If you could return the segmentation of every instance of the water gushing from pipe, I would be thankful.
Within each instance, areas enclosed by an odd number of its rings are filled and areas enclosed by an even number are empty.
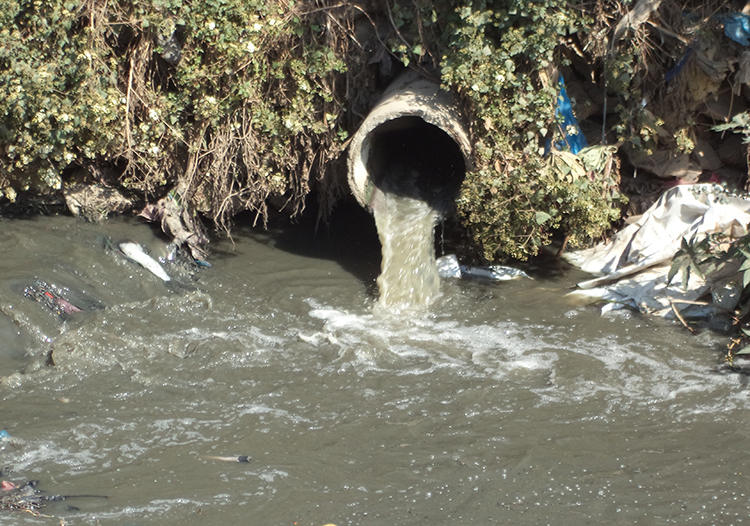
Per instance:
[[[423,201],[386,192],[373,209],[382,249],[382,264],[378,284],[380,295],[378,309],[394,312],[429,306],[440,294],[440,287],[436,264],[433,237],[434,226],[438,216],[436,210]]]

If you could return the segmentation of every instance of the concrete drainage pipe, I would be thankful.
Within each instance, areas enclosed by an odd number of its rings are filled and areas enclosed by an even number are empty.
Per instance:
[[[348,181],[353,194],[362,206],[371,211],[380,192],[398,193],[426,201],[442,215],[447,215],[452,210],[461,183],[467,170],[471,169],[471,144],[458,108],[450,93],[440,89],[439,85],[409,70],[396,79],[384,93],[379,103],[373,108],[351,140],[348,158]]]

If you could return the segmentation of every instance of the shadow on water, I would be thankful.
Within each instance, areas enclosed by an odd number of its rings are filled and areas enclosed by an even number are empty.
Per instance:
[[[381,272],[382,252],[374,217],[351,197],[338,201],[328,222],[318,221],[318,206],[314,194],[308,198],[304,212],[299,218],[291,219],[288,214],[270,209],[267,228],[259,221],[253,226],[257,215],[253,212],[245,212],[235,217],[232,235],[237,239],[244,237],[252,240],[256,243],[297,256],[322,261],[333,261],[363,284],[368,296],[376,299],[379,295],[377,279]],[[558,251],[553,248],[526,262],[511,261],[506,264],[523,270],[540,283],[570,282],[570,274],[577,276],[579,272],[554,254]],[[468,240],[467,233],[459,226],[455,216],[437,221],[434,232],[435,252],[438,257],[451,254],[471,252],[465,250]],[[476,281],[476,288],[485,292],[507,288],[507,284],[469,277],[463,285],[470,289],[475,288],[472,282]],[[212,257],[221,258],[243,257],[241,252],[235,252],[230,243],[216,243],[211,247]],[[478,260],[471,261],[467,256],[461,258],[461,263],[470,266],[483,264]]]
[[[352,197],[338,202],[328,222],[317,221],[318,211],[313,199],[308,200],[309,204],[300,218],[291,220],[288,215],[274,211],[269,214],[268,226],[266,230],[261,226],[251,227],[256,215],[249,213],[240,215],[235,219],[238,233],[275,248],[299,256],[334,261],[366,285],[369,293],[378,290],[375,281],[380,271],[381,249],[373,217],[357,203]]]

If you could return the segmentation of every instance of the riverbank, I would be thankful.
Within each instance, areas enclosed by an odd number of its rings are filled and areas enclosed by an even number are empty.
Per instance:
[[[461,146],[466,174],[441,174],[462,180],[452,217],[439,226],[445,250],[472,264],[533,258],[553,247],[559,253],[599,242],[638,218],[671,187],[713,182],[730,192],[743,193],[747,184],[750,88],[748,39],[741,31],[747,15],[718,3],[673,3],[639,0],[626,13],[600,1],[584,2],[577,11],[563,2],[519,8],[514,1],[489,11],[481,2],[456,3],[438,0],[407,6],[323,3],[237,2],[195,7],[142,4],[135,8],[114,4],[53,2],[34,13],[15,3],[6,13],[8,38],[2,42],[6,96],[1,107],[8,118],[0,135],[0,214],[69,213],[95,222],[115,213],[145,218],[199,261],[208,258],[210,239],[229,234],[239,213],[251,214],[254,224],[265,225],[271,209],[296,220],[305,212],[323,223],[351,192],[346,180],[348,143],[390,84],[406,69],[450,93],[457,105],[455,128],[467,127]],[[718,242],[703,258],[728,248]],[[744,326],[746,312],[736,313],[736,326]],[[701,262],[687,262],[681,268],[701,269]],[[402,157],[436,158],[428,152]],[[429,149],[431,144],[414,143],[414,148]]]
[[[748,164],[741,145],[746,87],[744,43],[732,30],[742,15],[717,3],[679,4],[641,0],[627,14],[601,1],[586,1],[576,10],[563,1],[525,7],[512,2],[488,11],[482,2],[437,0],[406,6],[324,2],[245,2],[240,0],[191,8],[179,3],[171,6],[54,2],[34,12],[14,3],[5,11],[7,38],[2,41],[5,129],[0,136],[0,200],[26,200],[24,207],[44,208],[35,193],[62,193],[71,212],[91,219],[126,210],[173,211],[168,222],[179,238],[181,228],[195,236],[190,249],[205,250],[202,222],[227,233],[235,214],[250,210],[262,224],[271,205],[295,217],[317,199],[323,220],[338,200],[347,194],[345,156],[347,143],[389,84],[408,68],[436,82],[459,99],[474,152],[457,204],[457,220],[471,240],[467,256],[483,261],[533,257],[558,234],[574,247],[602,238],[624,210],[626,216],[642,213],[670,183],[714,180],[742,188]],[[578,125],[570,121],[559,96],[562,79]],[[582,157],[577,147],[600,146]],[[740,135],[713,128],[724,124]],[[552,155],[543,155],[547,145],[555,145]]]

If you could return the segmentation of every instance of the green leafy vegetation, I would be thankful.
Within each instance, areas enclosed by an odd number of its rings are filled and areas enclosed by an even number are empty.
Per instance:
[[[722,278],[737,273],[741,276],[741,286],[742,290],[739,303],[734,311],[726,313],[734,320],[734,326],[740,329],[740,335],[731,340],[724,355],[724,359],[730,366],[734,366],[734,356],[750,355],[750,233],[732,241],[722,234],[713,234],[698,240],[683,240],[682,247],[673,260],[668,277],[670,283],[679,273],[682,285],[686,287],[692,276],[697,276],[710,284],[710,291],[713,295],[715,289],[720,289],[723,283]]]
[[[100,175],[104,166],[116,173],[121,185],[150,199],[176,187],[183,201],[223,225],[235,212],[249,208],[264,213],[265,199],[272,195],[283,196],[294,211],[302,207],[311,176],[338,154],[345,136],[338,122],[345,108],[339,93],[346,52],[324,27],[325,12],[316,10],[314,2],[274,2],[237,0],[120,2],[61,0],[27,2],[4,0],[0,1],[0,110],[6,116],[0,128],[0,189],[8,199],[27,189],[60,188],[66,170],[75,166],[100,167],[89,171]]]
[[[459,217],[486,260],[514,258],[523,259],[537,254],[556,231],[563,230],[568,246],[581,246],[602,236],[620,215],[620,206],[628,200],[618,192],[619,162],[614,159],[615,149],[603,147],[596,150],[599,162],[589,162],[569,152],[553,151],[545,157],[545,141],[561,141],[567,132],[555,118],[558,95],[557,76],[550,77],[556,66],[568,62],[561,50],[566,43],[591,22],[582,5],[558,0],[534,2],[511,0],[492,2],[481,0],[452,1],[437,0],[409,3],[396,2],[391,14],[399,31],[389,41],[392,50],[404,63],[439,68],[443,87],[459,94],[466,103],[475,147],[475,167],[467,176],[458,203]]]
[[[6,200],[26,191],[58,190],[83,171],[91,183],[117,186],[149,203],[169,194],[194,217],[206,217],[227,230],[233,215],[248,209],[265,219],[270,199],[294,215],[301,212],[312,188],[326,211],[346,190],[340,170],[346,143],[386,85],[405,67],[418,70],[460,98],[474,147],[473,169],[466,177],[457,206],[459,220],[482,259],[529,258],[560,233],[565,246],[582,246],[605,235],[627,201],[620,191],[622,151],[691,153],[697,141],[691,112],[701,95],[717,89],[717,79],[696,89],[694,76],[665,83],[664,74],[678,62],[694,73],[690,38],[716,35],[715,4],[646,2],[658,11],[663,25],[642,20],[621,24],[636,2],[612,3],[601,0],[390,0],[386,2],[335,2],[331,0],[162,0],[105,2],[101,0],[0,0],[0,191]],[[545,149],[571,133],[555,115],[560,72],[592,86],[602,101],[578,100],[573,108],[601,106],[587,113],[602,131],[592,147],[577,153]],[[656,41],[667,54],[656,57]]]

